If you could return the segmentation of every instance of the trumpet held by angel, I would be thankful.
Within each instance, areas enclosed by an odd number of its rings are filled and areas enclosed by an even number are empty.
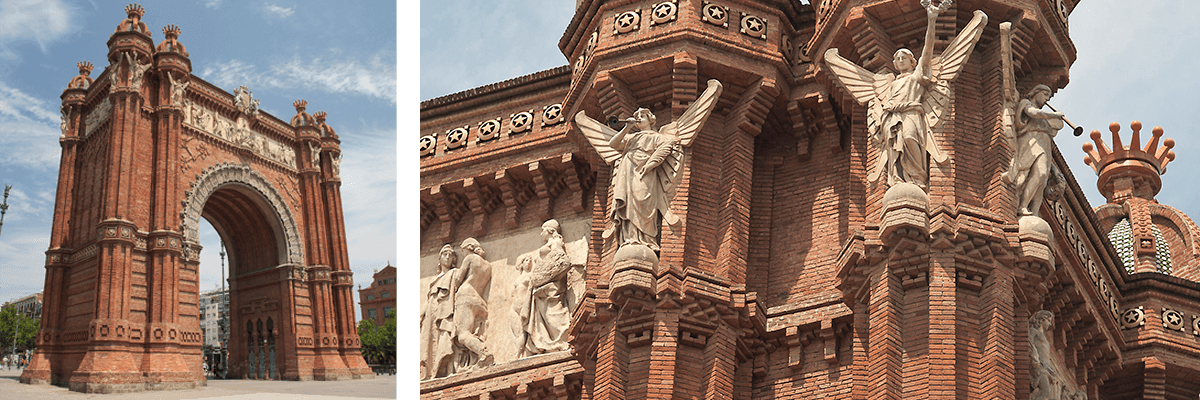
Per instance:
[[[874,183],[886,174],[888,187],[904,181],[926,189],[928,177],[926,154],[940,165],[950,158],[938,145],[933,130],[941,124],[949,111],[953,93],[950,86],[966,63],[987,23],[987,15],[978,9],[971,20],[938,57],[932,57],[935,18],[950,5],[951,1],[945,0],[935,6],[926,0],[922,3],[927,13],[927,28],[921,56],[918,60],[910,50],[902,48],[895,52],[893,62],[898,75],[889,72],[873,73],[840,56],[837,48],[829,48],[823,56],[829,72],[836,80],[859,104],[867,105],[867,123],[869,137],[880,153],[868,173],[868,181]]]
[[[575,117],[576,125],[606,163],[614,165],[612,182],[613,202],[609,209],[609,224],[603,235],[606,240],[616,233],[619,246],[630,244],[642,244],[655,251],[659,250],[660,220],[674,227],[680,224],[680,218],[671,211],[670,203],[682,178],[685,155],[683,149],[691,144],[714,108],[722,90],[721,82],[710,78],[705,90],[691,106],[675,121],[654,129],[657,117],[644,107],[636,110],[619,132],[579,111]]]

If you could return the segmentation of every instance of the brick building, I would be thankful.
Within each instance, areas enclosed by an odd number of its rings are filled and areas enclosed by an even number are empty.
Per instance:
[[[12,307],[19,313],[25,317],[29,318],[40,319],[42,314],[42,308],[43,304],[42,299],[42,292],[32,294],[10,302],[6,302],[1,308],[7,308]]]
[[[396,281],[396,268],[389,263],[385,268],[378,270],[373,274],[370,286],[358,289],[362,320],[372,320],[378,326],[383,326],[388,311],[396,309],[397,302]]]
[[[421,393],[423,398],[887,398],[1196,398],[1200,389],[1200,229],[1184,214],[1155,200],[1173,143],[1156,127],[1147,138],[1140,123],[1112,126],[1108,144],[1097,131],[1084,149],[1107,203],[1093,209],[1081,195],[1076,149],[1052,149],[1043,141],[1058,123],[1033,124],[1047,95],[1066,86],[1075,55],[1066,26],[1076,0],[961,1],[936,11],[916,0],[837,0],[802,2],[665,0],[613,2],[582,0],[558,45],[572,64],[429,100],[421,103]],[[589,131],[617,133],[638,108],[649,108],[663,130],[690,126],[714,79],[721,83],[706,120],[672,146],[620,150],[588,138]],[[669,179],[671,186],[654,246],[626,242],[622,214],[633,200],[622,190],[631,161],[638,179]],[[922,89],[893,87],[923,75]],[[896,52],[908,47],[921,63]]]
[[[229,376],[246,379],[330,380],[374,378],[362,357],[354,319],[353,280],[349,265],[340,191],[340,140],[322,112],[306,113],[307,100],[294,101],[295,115],[279,117],[261,111],[249,87],[241,86],[231,93],[192,74],[191,56],[186,49],[179,26],[164,25],[157,45],[139,4],[130,4],[121,19],[114,13],[114,31],[107,40],[107,59],[78,63],[79,75],[69,79],[62,95],[61,165],[45,270],[44,311],[37,339],[38,352],[20,378],[22,383],[62,385],[73,391],[109,393],[194,388],[207,382],[200,361],[204,336],[199,319],[199,223],[203,217],[218,231],[229,255]],[[97,65],[103,67],[96,78],[89,76]]]

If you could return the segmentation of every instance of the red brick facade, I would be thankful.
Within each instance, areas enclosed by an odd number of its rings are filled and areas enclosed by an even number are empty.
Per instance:
[[[573,64],[421,103],[421,240],[423,272],[443,245],[476,236],[490,254],[512,242],[506,236],[534,230],[546,219],[588,219],[586,291],[570,323],[571,358],[554,353],[497,364],[483,370],[422,381],[422,398],[575,398],[598,399],[685,398],[739,399],[806,398],[1031,398],[1039,366],[1031,360],[1031,318],[1042,309],[1053,313],[1053,324],[1045,335],[1063,371],[1050,393],[1085,394],[1088,399],[1195,398],[1200,392],[1200,284],[1196,283],[1200,229],[1184,214],[1140,194],[1153,176],[1102,178],[1101,191],[1127,193],[1093,212],[1062,154],[1054,149],[1052,164],[1062,173],[1061,194],[1046,198],[1032,220],[1017,214],[1017,191],[1002,179],[1015,152],[1003,116],[1015,97],[1039,84],[1062,89],[1076,55],[1065,28],[1074,0],[959,1],[935,19],[935,56],[980,9],[991,19],[953,86],[953,107],[936,131],[937,142],[953,161],[930,165],[928,192],[900,193],[865,177],[879,155],[868,139],[867,111],[830,76],[822,57],[831,48],[870,71],[887,72],[896,48],[921,49],[926,15],[918,0],[835,0],[800,2],[661,0],[611,2],[583,0],[559,44]],[[711,78],[725,86],[710,119],[686,153],[690,157],[671,209],[685,221],[677,230],[664,225],[658,262],[616,260],[617,245],[601,236],[607,223],[612,171],[570,120],[580,110],[594,118],[623,120],[641,106],[656,113],[660,124],[679,118]],[[1127,271],[1108,234],[1123,217],[1131,220],[1134,238],[1152,238],[1143,258],[1155,258],[1154,230],[1169,249],[1173,274]]]
[[[396,298],[397,294],[396,268],[390,265],[372,275],[373,279],[369,287],[358,289],[362,320],[373,320],[376,326],[383,326],[388,311],[396,310],[397,302]]]
[[[71,390],[103,393],[196,387],[206,384],[200,361],[202,335],[198,318],[198,221],[206,217],[227,243],[230,256],[231,296],[230,375],[265,379],[320,380],[374,377],[362,359],[353,317],[353,286],[346,249],[337,164],[340,159],[339,137],[324,122],[324,114],[308,115],[301,100],[291,124],[259,111],[251,93],[244,86],[231,95],[191,74],[190,58],[173,24],[162,29],[166,38],[156,46],[145,23],[140,20],[145,11],[135,3],[108,41],[108,66],[93,80],[91,63],[80,63],[80,73],[63,92],[62,156],[52,232],[46,263],[45,304],[36,357],[21,377],[21,382],[69,386]],[[249,353],[264,354],[251,362]]]

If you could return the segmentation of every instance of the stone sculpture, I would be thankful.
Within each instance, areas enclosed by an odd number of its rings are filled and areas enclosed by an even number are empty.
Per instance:
[[[129,69],[130,73],[129,78],[129,85],[135,90],[139,90],[146,71],[150,68],[150,64],[141,65],[135,57],[131,57],[128,52],[123,55],[130,66]]]
[[[647,109],[639,108],[631,118],[627,118],[625,127],[619,132],[589,117],[582,111],[576,114],[575,120],[581,131],[604,160],[610,164],[615,163],[612,180],[613,202],[609,209],[610,222],[603,235],[606,240],[616,233],[618,245],[641,244],[657,251],[659,247],[660,219],[673,227],[682,222],[670,209],[670,201],[682,178],[683,166],[686,162],[683,148],[689,146],[700,130],[714,107],[722,89],[720,81],[711,78],[706,89],[690,107],[674,122],[665,125],[655,132],[656,116]]]
[[[172,105],[186,108],[183,102],[186,89],[191,82],[176,82],[171,74],[167,73],[171,88],[171,99]]]
[[[513,297],[513,309],[519,318],[518,327],[514,327],[514,333],[519,339],[516,357],[521,358],[537,354],[570,349],[566,339],[566,334],[571,318],[568,271],[572,269],[562,236],[559,232],[560,226],[557,220],[552,219],[543,223],[541,235],[544,245],[539,248],[536,256],[524,256],[517,261],[517,268],[521,271]]]
[[[981,11],[975,11],[973,18],[937,59],[933,58],[935,20],[940,13],[948,8],[951,1],[945,0],[935,7],[927,0],[922,0],[927,16],[927,28],[920,60],[916,59],[910,50],[901,48],[894,53],[894,65],[899,74],[885,73],[873,73],[840,56],[836,47],[828,49],[825,54],[825,62],[836,81],[860,103],[868,106],[867,125],[872,142],[879,148],[880,154],[867,176],[870,182],[877,182],[885,172],[889,188],[900,182],[912,183],[927,190],[928,172],[926,162],[926,152],[935,162],[944,163],[950,158],[939,147],[933,132],[950,110],[950,102],[953,96],[950,86],[968,59],[987,22],[987,16]]]
[[[315,144],[309,143],[310,150],[311,156],[311,164],[312,168],[320,168],[320,155],[321,147]]]
[[[422,351],[421,356],[422,380],[445,376],[492,364],[493,358],[484,345],[481,335],[487,319],[487,305],[482,294],[490,283],[491,275],[490,264],[483,258],[484,252],[475,239],[469,237],[460,246],[471,253],[464,260],[461,267],[456,268],[458,257],[451,245],[447,244],[441,249],[439,257],[438,274],[426,292],[427,301],[420,318]]]
[[[331,157],[333,169],[333,176],[340,176],[340,163],[342,159],[342,155],[338,153],[336,157]]]
[[[1054,317],[1053,313],[1047,310],[1039,310],[1030,318],[1028,328],[1028,337],[1030,345],[1030,400],[1087,399],[1086,392],[1072,388],[1068,383],[1069,376],[1056,359],[1050,339],[1053,335],[1052,329]]]
[[[69,117],[70,109],[65,105],[60,107],[61,116],[60,119],[60,126],[62,138],[66,136],[69,130]]]
[[[1013,121],[1016,133],[1015,153],[1008,171],[1003,177],[1004,181],[1015,184],[1018,196],[1018,212],[1022,215],[1036,215],[1044,196],[1044,191],[1053,172],[1051,157],[1054,137],[1063,126],[1063,114],[1059,112],[1042,110],[1052,93],[1049,87],[1039,84],[1030,90],[1025,97],[1016,106]]]

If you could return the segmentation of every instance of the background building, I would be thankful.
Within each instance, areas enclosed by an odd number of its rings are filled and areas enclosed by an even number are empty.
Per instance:
[[[365,289],[360,287],[358,291],[360,299],[361,317],[365,320],[373,320],[377,326],[383,326],[388,311],[396,309],[397,302],[396,297],[396,268],[389,264],[384,268],[373,273],[371,285]]]
[[[38,292],[4,304],[3,308],[13,307],[19,313],[28,318],[39,319],[41,318],[42,310],[42,293]]]
[[[223,315],[227,315],[228,309],[229,294],[227,289],[216,289],[200,293],[199,301],[200,323],[203,334],[203,345],[218,347],[222,346],[222,339],[219,333],[219,324]]]
[[[1022,149],[1013,115],[1039,84],[1055,92],[1065,87],[1076,56],[1067,28],[1077,1],[961,1],[930,16],[919,1],[720,2],[699,0],[614,2],[582,0],[558,45],[570,64],[426,101],[421,104],[421,394],[427,398],[515,397],[620,398],[1193,398],[1200,394],[1200,335],[1199,230],[1187,216],[1155,200],[1173,145],[1160,131],[1125,123],[1110,127],[1114,139],[1084,147],[1107,204],[1092,209],[1071,167],[1080,168],[1078,150],[1046,147],[1043,158],[1055,173],[1028,216],[1018,211],[1019,185],[1005,179]],[[615,131],[642,106],[657,115],[656,127],[684,120],[711,78],[724,84],[710,116],[686,150],[668,206],[683,222],[663,225],[654,254],[633,253],[610,237],[618,192],[615,176],[627,154],[609,154],[583,136],[579,114],[607,123]],[[942,148],[950,162],[923,162],[929,184],[905,185],[877,180],[871,170],[886,158],[877,112],[891,83],[871,85],[899,72],[892,55],[907,47],[937,74],[927,84],[946,85],[907,100],[945,99],[953,108],[922,108],[931,130],[919,149]],[[537,276],[557,249],[584,275]],[[850,85],[832,75],[835,48],[866,84]],[[956,38],[977,27],[978,45],[964,48]],[[465,289],[477,308],[465,315],[457,299]],[[482,265],[466,247],[473,241],[486,250]],[[888,114],[919,105],[886,103]],[[564,335],[549,319],[570,319]]]

